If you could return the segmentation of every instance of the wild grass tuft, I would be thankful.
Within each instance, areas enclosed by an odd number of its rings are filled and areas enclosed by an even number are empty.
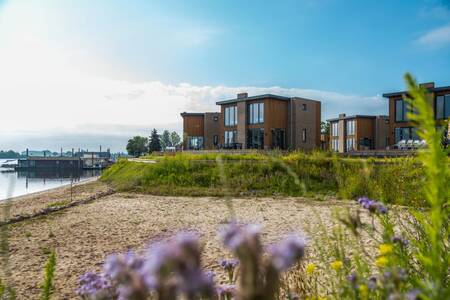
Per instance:
[[[41,300],[50,300],[54,290],[54,283],[56,264],[56,252],[53,250],[51,251],[44,269],[44,280],[42,285],[42,289]]]

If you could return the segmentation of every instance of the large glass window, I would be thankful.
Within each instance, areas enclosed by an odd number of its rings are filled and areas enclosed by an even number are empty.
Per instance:
[[[225,126],[236,126],[237,124],[237,106],[231,106],[229,107],[225,107],[225,116],[224,120],[225,122]]]
[[[398,122],[408,121],[407,113],[409,112],[410,113],[413,111],[409,104],[402,99],[398,99],[400,100],[395,100],[395,121]]]
[[[225,131],[224,140],[225,138],[224,142],[226,146],[230,146],[232,144],[236,143],[237,135],[237,131]]]
[[[408,141],[409,140],[418,140],[420,139],[417,133],[417,129],[413,127],[402,127],[398,128],[395,128],[395,143],[397,143],[402,140]]]
[[[332,139],[331,147],[333,151],[337,151],[335,152],[339,151],[339,140],[337,139]]]
[[[355,133],[356,121],[354,120],[347,120],[346,123],[347,131],[347,135],[354,135]]]
[[[355,142],[355,138],[347,138],[346,141],[346,150],[349,151],[355,150],[356,145]]]
[[[338,122],[334,122],[330,124],[332,124],[332,136],[336,136],[340,135],[338,133]]]
[[[450,93],[449,95],[441,96],[436,97],[436,119],[446,119],[450,117]]]
[[[249,124],[257,124],[264,123],[264,103],[260,102],[262,103],[252,103],[248,105],[248,116]]]
[[[192,137],[188,137],[188,148],[191,150],[198,150],[203,149],[203,137],[201,136],[190,136]]]
[[[257,128],[253,129],[249,129],[248,131],[247,140],[247,148],[252,149],[263,149],[264,147],[264,129],[262,128]]]

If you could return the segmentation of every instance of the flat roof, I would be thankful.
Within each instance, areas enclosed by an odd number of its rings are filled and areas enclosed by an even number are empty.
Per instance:
[[[220,112],[206,112],[202,113],[192,112],[184,112],[179,115],[184,116],[204,116],[206,114],[220,114]]]
[[[70,157],[62,156],[64,157],[57,156],[54,156],[50,157],[31,157],[18,159],[21,161],[28,161],[26,160],[33,161],[56,161],[61,160],[76,161],[80,160],[80,157]]]
[[[184,116],[204,116],[205,113],[193,113],[183,112],[179,115]]]
[[[220,101],[216,102],[216,105],[222,105],[239,102],[246,101],[264,99],[271,98],[279,100],[284,100],[286,101],[291,99],[292,98],[277,95],[271,94],[262,94],[264,95],[260,95],[242,98],[238,98],[227,100]]]
[[[370,115],[351,115],[349,116],[341,117],[329,119],[326,120],[329,122],[331,122],[341,120],[351,119],[360,118],[365,118],[374,119],[378,116]],[[384,116],[383,114],[382,116]]]
[[[296,100],[300,100],[309,101],[316,102],[320,103],[321,102],[320,100],[316,100],[302,97],[300,97],[296,96],[289,99]]]
[[[402,91],[398,92],[386,93],[382,94],[383,97],[388,98],[405,95],[406,93],[407,95],[408,91]],[[441,87],[428,88],[426,89],[430,92],[438,92],[448,90],[450,91],[450,86],[445,86]]]

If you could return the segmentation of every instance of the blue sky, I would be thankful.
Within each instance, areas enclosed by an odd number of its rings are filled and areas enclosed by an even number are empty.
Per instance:
[[[158,80],[169,83],[189,82],[198,85],[240,85],[300,87],[370,95],[403,87],[402,76],[407,70],[413,73],[420,79],[434,80],[439,84],[449,84],[450,56],[450,42],[436,43],[428,45],[419,42],[420,38],[433,30],[450,25],[450,14],[445,1],[368,1],[311,0],[307,1],[112,1],[91,1],[87,4],[72,7],[78,34],[95,38],[102,51],[111,58],[117,60],[138,80]]]
[[[411,1],[351,1],[337,0],[273,1],[174,1],[41,0],[20,1],[0,0],[0,79],[5,84],[0,93],[3,109],[12,111],[28,107],[24,114],[26,121],[19,122],[5,116],[0,123],[0,148],[11,147],[16,149],[24,146],[24,136],[34,147],[40,147],[44,136],[56,144],[71,147],[89,140],[115,140],[113,148],[122,149],[127,138],[135,134],[147,134],[150,128],[181,130],[180,111],[215,110],[215,101],[232,97],[236,92],[247,91],[251,94],[271,92],[286,95],[311,97],[322,101],[322,118],[326,119],[340,113],[387,114],[387,106],[380,94],[404,88],[402,75],[409,70],[421,81],[435,81],[437,85],[450,85],[450,2],[433,0]],[[64,103],[79,103],[70,115],[64,114]]]

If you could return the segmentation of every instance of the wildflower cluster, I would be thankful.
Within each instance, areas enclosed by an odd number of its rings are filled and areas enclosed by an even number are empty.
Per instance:
[[[180,233],[168,242],[151,245],[141,256],[133,252],[111,255],[106,260],[102,274],[87,273],[80,278],[80,286],[77,291],[78,295],[85,299],[148,299],[155,296],[159,299],[175,299],[180,296],[187,299],[208,298],[230,299],[237,297],[244,299],[254,299],[259,296],[275,295],[278,290],[277,282],[281,273],[293,265],[304,256],[306,242],[296,235],[291,235],[276,245],[269,247],[269,258],[266,262],[262,260],[263,247],[260,241],[260,234],[259,227],[252,225],[239,225],[235,223],[231,223],[222,230],[221,234],[225,247],[234,253],[238,259],[219,260],[219,265],[226,271],[229,277],[229,284],[216,286],[214,282],[214,273],[205,271],[201,266],[201,248],[197,235],[190,233]],[[239,276],[240,284],[238,289],[236,283],[236,271],[239,264]]]
[[[366,197],[360,197],[357,201],[363,208],[367,210],[371,213],[376,214],[386,214],[387,212],[387,208],[380,202],[378,202],[374,200],[372,200]]]

